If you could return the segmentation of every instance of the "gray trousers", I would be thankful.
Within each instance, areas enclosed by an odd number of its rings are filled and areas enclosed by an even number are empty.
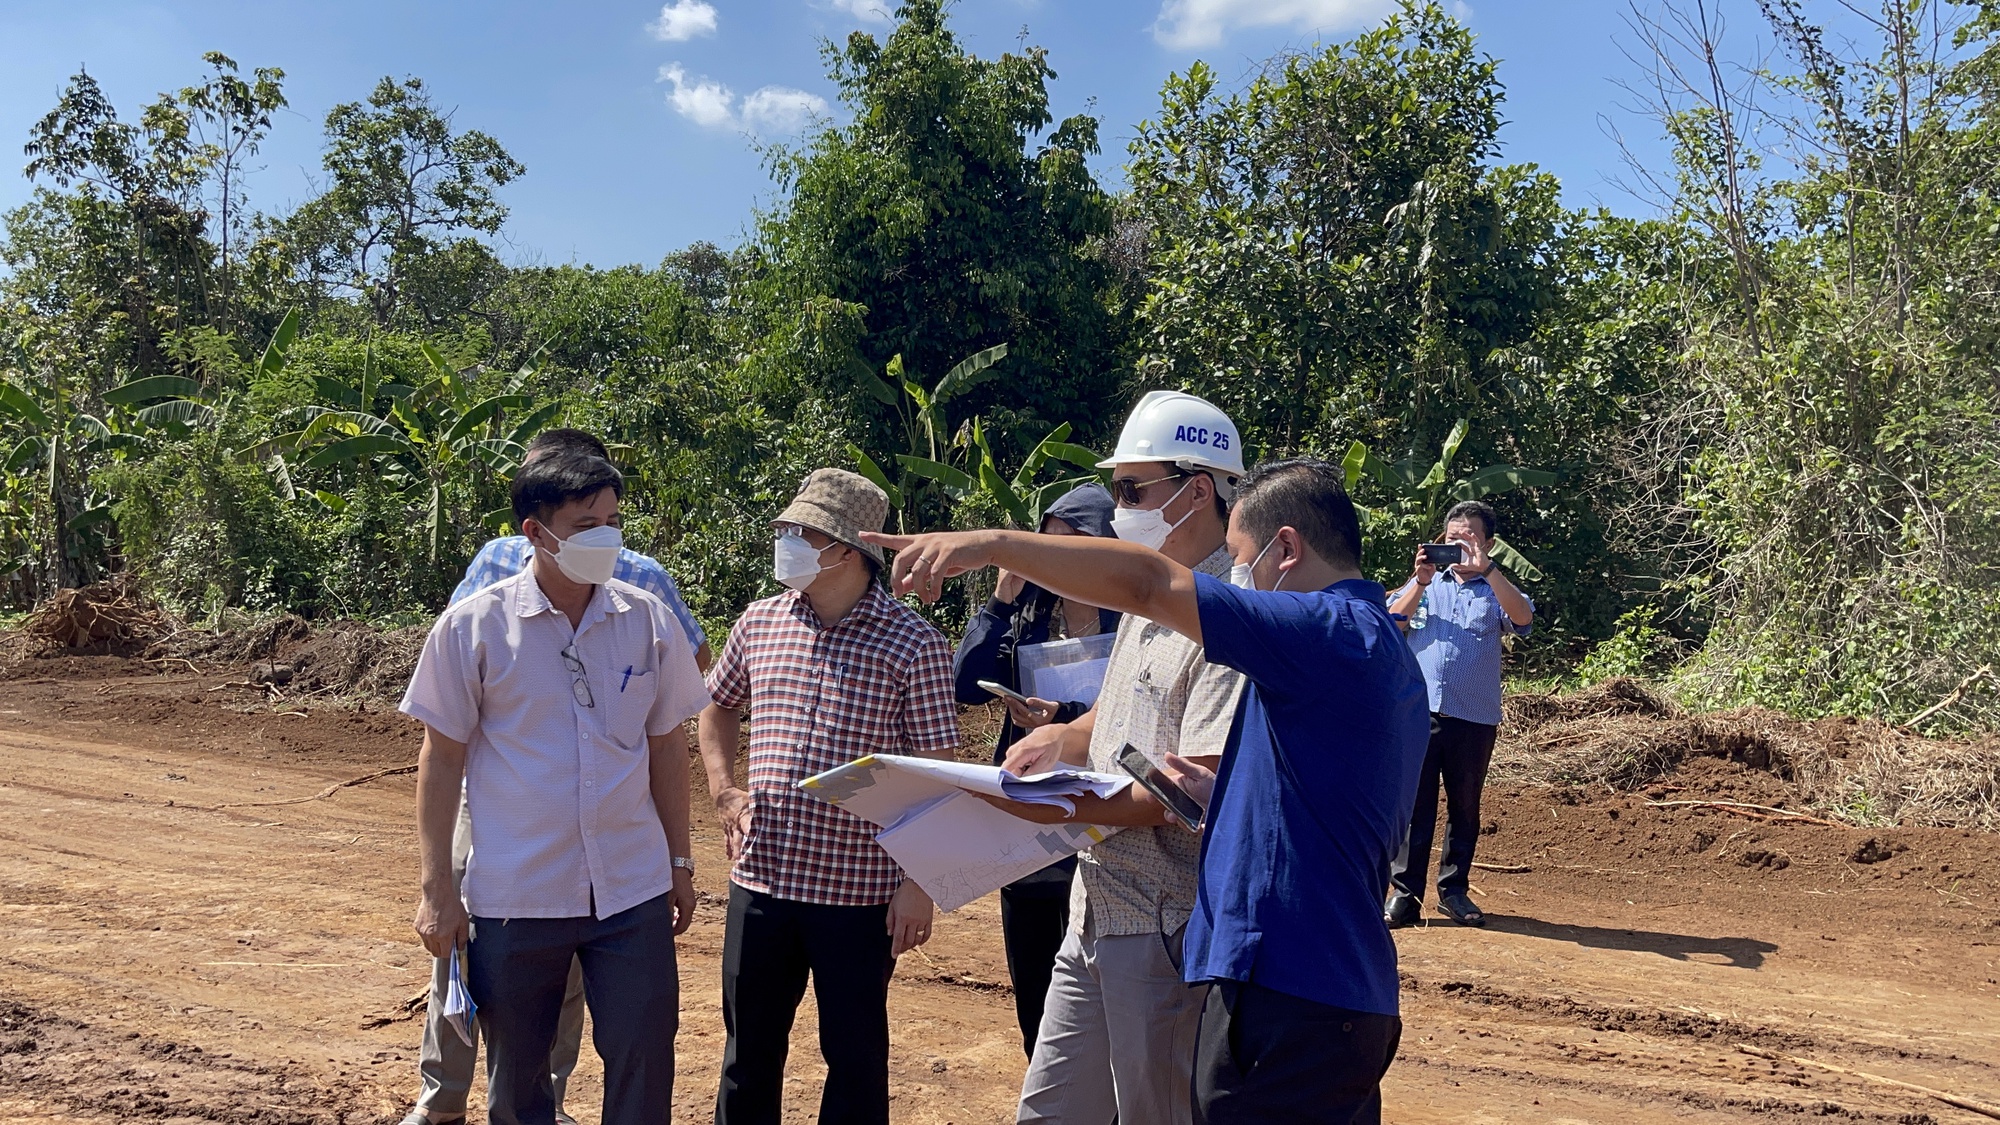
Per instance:
[[[547,1058],[556,1030],[566,980],[574,963],[581,961],[594,1031],[593,1043],[604,1064],[603,1125],[663,1125],[671,1119],[679,993],[670,895],[664,894],[606,918],[502,919],[474,916],[467,956],[469,992],[479,1005],[488,1054],[487,1117],[489,1125],[556,1125],[554,1094]]]
[[[421,1092],[415,1106],[433,1121],[446,1121],[466,1115],[470,1088],[477,1065],[477,1047],[467,1044],[443,1019],[449,964],[446,959],[434,959],[433,977],[424,1028],[420,1057]],[[583,976],[579,964],[572,961],[555,1041],[549,1060],[557,1110],[562,1109],[567,1081],[578,1063],[585,1012]],[[452,854],[454,888],[461,885],[471,847],[469,811],[462,797],[453,839]]]
[[[1181,980],[1183,929],[1170,934],[1097,936],[1088,917],[1073,927],[1058,954],[1031,1063],[1023,1084],[1017,1122],[1074,1125],[1191,1125],[1191,1087],[1198,1032],[1209,985],[1190,986]]]

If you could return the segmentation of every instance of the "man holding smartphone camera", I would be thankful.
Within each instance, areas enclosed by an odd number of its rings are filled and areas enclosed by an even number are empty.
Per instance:
[[[1394,892],[1385,905],[1384,920],[1393,928],[1418,922],[1435,829],[1439,788],[1443,788],[1447,809],[1444,847],[1437,878],[1440,912],[1462,925],[1484,925],[1485,915],[1468,896],[1469,874],[1480,827],[1479,805],[1501,716],[1502,638],[1529,633],[1535,606],[1490,557],[1498,524],[1494,508],[1480,501],[1465,501],[1448,511],[1441,544],[1419,544],[1412,578],[1390,597],[1390,615],[1403,622],[1427,684],[1431,714],[1431,734],[1406,839],[1390,870]]]

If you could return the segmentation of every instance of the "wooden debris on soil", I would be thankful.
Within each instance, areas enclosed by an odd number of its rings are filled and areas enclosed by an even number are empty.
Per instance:
[[[1734,1047],[1739,1052],[1771,1061],[1780,1061],[1833,1073],[1860,1078],[1867,1081],[1911,1091],[1984,1116],[2000,1119],[2000,1106],[1916,1084],[1790,1055],[1784,1055],[1746,1044],[1738,1044]]]
[[[172,630],[170,620],[160,607],[142,592],[133,576],[121,574],[86,587],[60,590],[31,613],[22,625],[25,632],[48,648],[65,653],[93,652],[125,654],[149,645]]]

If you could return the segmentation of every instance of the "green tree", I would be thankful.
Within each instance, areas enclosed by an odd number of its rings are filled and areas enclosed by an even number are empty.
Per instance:
[[[231,272],[236,248],[232,248],[232,235],[240,226],[245,203],[243,161],[258,151],[271,126],[273,114],[287,104],[282,91],[283,70],[275,68],[257,68],[248,82],[240,77],[236,62],[220,52],[212,51],[202,56],[213,71],[201,85],[182,88],[177,99],[189,120],[197,145],[193,158],[207,169],[216,191],[217,205],[213,213],[219,236],[216,272],[218,279],[217,324],[225,333],[233,322],[231,307]]]
[[[2000,261],[2000,200],[1991,179],[2000,158],[2000,12],[1989,6],[1955,32],[1941,2],[1883,3],[1872,47],[1829,35],[1789,0],[1775,0],[1763,9],[1779,49],[1746,92],[1713,79],[1707,60],[1727,57],[1705,7],[1671,6],[1640,28],[1660,59],[1662,122],[1677,150],[1670,188],[1701,268],[1686,271],[1675,291],[1688,323],[1674,427],[1702,435],[1693,449],[1675,449],[1680,487],[1656,494],[1657,523],[1684,526],[1693,545],[1668,574],[1711,624],[1701,652],[1680,672],[1682,686],[1705,702],[1762,702],[1805,714],[1867,714],[1900,721],[1922,713],[1941,726],[1987,725],[2000,718],[2000,692],[1977,670],[2000,662],[2000,381],[2000,303],[1990,282]],[[1762,148],[1758,136],[1788,138],[1781,153]]]
[[[1005,342],[1011,349],[1005,376],[969,392],[962,408],[985,417],[994,439],[1019,454],[1061,419],[1094,432],[1118,390],[1120,328],[1104,301],[1113,278],[1096,245],[1111,232],[1112,205],[1086,166],[1098,147],[1096,120],[1078,115],[1050,128],[1048,85],[1056,73],[1039,47],[987,61],[965,51],[947,26],[942,0],[906,0],[886,41],[858,32],[827,52],[829,70],[853,116],[851,125],[822,130],[800,149],[774,151],[770,164],[785,196],[777,210],[759,220],[751,295],[765,322],[760,329],[767,355],[796,354],[801,316],[823,327],[823,355],[801,364],[793,397],[802,392],[853,403],[866,448],[880,451],[898,447],[896,404],[872,393],[891,357],[901,356],[905,377],[928,388],[961,358]]]
[[[1493,410],[1534,368],[1524,349],[1554,294],[1546,253],[1560,214],[1554,178],[1522,166],[1493,167],[1501,96],[1493,61],[1478,52],[1471,33],[1436,4],[1408,2],[1378,29],[1315,53],[1279,57],[1240,92],[1224,92],[1213,70],[1201,62],[1167,81],[1159,117],[1142,125],[1130,151],[1131,208],[1148,241],[1147,285],[1136,314],[1138,367],[1147,384],[1184,387],[1217,401],[1245,431],[1245,441],[1269,454],[1338,450],[1354,437],[1400,454],[1435,448],[1457,417]],[[1504,439],[1505,426],[1486,424],[1486,441]]]
[[[327,191],[304,205],[283,224],[283,236],[311,285],[326,292],[348,292],[361,299],[378,328],[394,323],[412,274],[423,271],[437,254],[457,252],[459,245],[499,230],[508,212],[495,192],[526,172],[493,137],[477,130],[455,132],[449,114],[436,108],[422,79],[395,80],[383,77],[365,103],[344,103],[331,109],[325,123],[327,146],[322,163],[331,180]]]
[[[44,329],[70,336],[91,366],[88,381],[99,388],[122,378],[125,371],[163,372],[166,365],[166,335],[206,321],[212,248],[205,236],[207,217],[198,200],[206,168],[191,137],[188,114],[166,95],[145,109],[136,124],[122,119],[90,74],[80,72],[71,79],[57,105],[30,129],[25,173],[39,187],[29,204],[9,214],[3,257],[13,275],[6,280],[7,291],[23,299]]]

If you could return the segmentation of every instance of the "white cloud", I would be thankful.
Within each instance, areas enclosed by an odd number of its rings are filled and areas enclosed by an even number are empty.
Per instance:
[[[743,101],[741,112],[744,123],[752,132],[794,134],[800,132],[814,119],[825,115],[828,105],[824,98],[805,91],[779,86],[766,86],[747,96]]]
[[[740,111],[735,93],[727,86],[705,77],[691,78],[679,63],[660,67],[658,80],[673,85],[666,99],[678,113],[704,128],[733,129],[761,134],[783,134],[799,132],[828,109],[828,103],[818,95],[788,87],[764,86],[741,99]]]
[[[1236,28],[1286,26],[1306,31],[1361,25],[1386,15],[1393,5],[1387,0],[1163,0],[1153,32],[1157,41],[1170,48],[1187,49],[1218,46],[1229,31]]]
[[[675,63],[659,68],[659,81],[670,82],[673,88],[666,98],[677,112],[704,127],[721,128],[735,124],[733,109],[734,95],[728,87],[705,78],[690,80],[681,66]]]
[[[885,24],[892,22],[895,0],[831,0],[830,5],[834,10],[845,12],[863,22]]]
[[[648,25],[648,30],[658,39],[664,41],[685,41],[700,35],[714,35],[718,24],[716,8],[703,0],[674,0],[662,7],[657,21]]]

